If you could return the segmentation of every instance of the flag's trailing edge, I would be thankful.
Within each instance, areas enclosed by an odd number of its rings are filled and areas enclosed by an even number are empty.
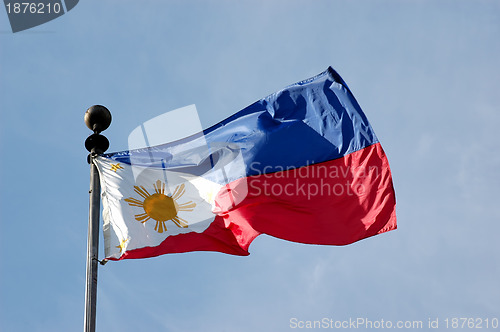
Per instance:
[[[396,229],[395,197],[389,165],[385,154],[370,124],[344,81],[331,67],[324,72],[311,78],[289,86],[258,101],[239,112],[198,134],[173,142],[153,147],[107,154],[94,158],[101,178],[106,259],[114,260],[151,257],[169,253],[196,251],[216,251],[237,255],[248,255],[249,244],[261,233],[292,241],[311,244],[344,245],[378,234]]]

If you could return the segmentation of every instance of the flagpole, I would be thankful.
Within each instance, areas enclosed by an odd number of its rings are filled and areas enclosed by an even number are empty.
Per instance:
[[[87,159],[90,165],[90,187],[88,236],[87,251],[86,274],[85,310],[84,327],[84,332],[95,332],[96,311],[97,289],[98,251],[99,231],[100,199],[100,183],[98,171],[96,165],[91,161],[99,154],[104,153],[109,146],[109,142],[106,137],[99,133],[108,128],[111,122],[111,115],[108,109],[100,105],[95,105],[87,109],[84,118],[85,122],[88,128],[94,132],[85,140],[85,146],[90,153]]]

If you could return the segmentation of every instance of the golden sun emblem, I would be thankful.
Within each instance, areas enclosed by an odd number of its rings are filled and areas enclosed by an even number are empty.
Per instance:
[[[180,228],[188,228],[188,222],[178,216],[178,211],[192,211],[196,205],[195,203],[191,201],[180,204],[176,201],[185,193],[185,185],[181,184],[175,188],[174,193],[170,196],[165,194],[165,183],[159,180],[158,179],[154,185],[155,193],[151,194],[142,186],[134,186],[134,191],[145,199],[142,201],[132,197],[125,199],[126,202],[131,206],[142,207],[145,212],[135,215],[136,220],[144,223],[150,219],[156,220],[155,230],[159,233],[162,233],[167,230],[165,222],[171,220]]]

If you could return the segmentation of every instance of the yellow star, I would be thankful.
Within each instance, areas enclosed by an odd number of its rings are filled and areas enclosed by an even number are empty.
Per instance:
[[[118,246],[115,247],[120,249],[120,253],[122,253],[123,252],[125,248],[125,244],[129,241],[129,239],[126,239],[122,240]]]
[[[123,169],[123,167],[119,164],[121,163],[117,163],[115,164],[111,164],[111,170],[117,172],[118,169]]]

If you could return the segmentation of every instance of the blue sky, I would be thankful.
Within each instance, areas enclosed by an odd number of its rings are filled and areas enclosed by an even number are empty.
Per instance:
[[[500,206],[498,202],[500,156],[498,148],[500,53],[500,3],[493,1],[133,1],[81,1],[71,12],[36,28],[12,34],[5,11],[0,10],[0,321],[1,331],[82,331],[83,325],[89,174],[84,141],[90,133],[82,120],[86,108],[97,103],[109,107],[114,120],[104,133],[112,143],[108,151],[127,150],[127,137],[136,126],[165,112],[194,103],[205,128],[284,86],[320,73],[330,65],[342,75],[368,117],[389,157],[397,196],[398,230],[343,247],[303,245],[260,235],[251,245],[249,258],[213,253],[189,253],[110,263],[99,269],[97,331],[290,331],[290,320],[361,319],[397,321],[439,319],[440,327],[453,317],[500,319],[500,260],[499,256]]]

